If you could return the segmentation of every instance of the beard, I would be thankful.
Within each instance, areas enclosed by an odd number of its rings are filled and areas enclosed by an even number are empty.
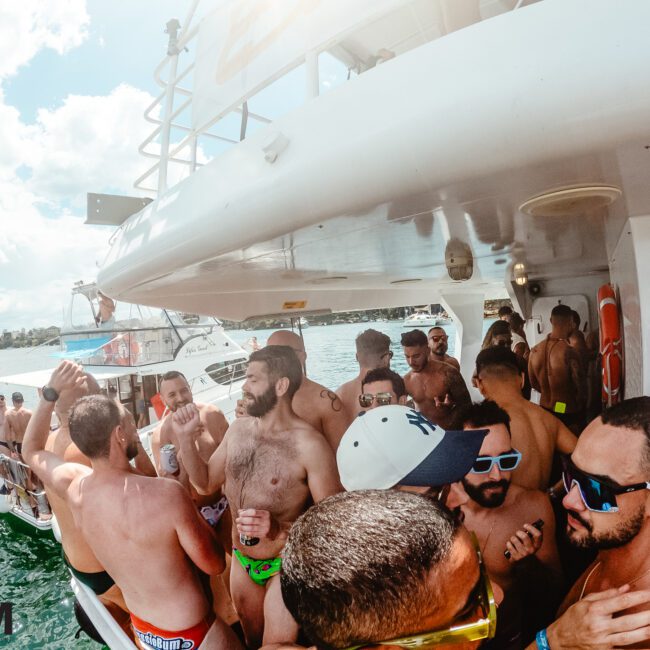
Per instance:
[[[644,523],[646,507],[642,506],[631,514],[627,520],[619,522],[613,529],[594,533],[593,524],[586,521],[577,512],[568,510],[567,514],[578,521],[585,527],[587,531],[578,531],[567,524],[566,532],[570,543],[574,546],[581,549],[593,549],[604,550],[618,548],[625,545],[638,535]]]
[[[188,405],[193,402],[189,401],[177,401],[170,405],[171,404],[166,404],[166,405],[172,413],[174,413],[180,408]]]
[[[464,488],[470,498],[483,507],[488,508],[495,508],[501,506],[504,502],[509,488],[510,482],[504,479],[497,481],[491,481],[483,483],[479,485],[474,485],[465,478],[461,481]],[[500,490],[487,495],[487,491],[496,488],[500,488]]]
[[[138,454],[138,443],[134,441],[128,443],[126,450],[127,459],[130,461],[134,459]]]
[[[258,396],[255,396],[249,393],[245,393],[246,403],[246,410],[250,416],[257,417],[262,417],[271,411],[276,405],[278,401],[278,398],[275,391],[275,386],[270,386],[265,392]]]

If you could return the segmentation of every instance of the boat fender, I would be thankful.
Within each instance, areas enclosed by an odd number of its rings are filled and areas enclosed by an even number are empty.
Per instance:
[[[75,616],[80,627],[75,634],[75,639],[79,639],[82,632],[88,635],[92,639],[98,643],[105,644],[103,639],[82,607],[76,598],[74,600],[74,610]]]
[[[614,289],[611,284],[604,284],[598,291],[597,297],[599,313],[600,347],[602,370],[602,400],[607,407],[618,403],[622,397],[622,387],[623,357],[622,338],[619,314],[619,308]]]

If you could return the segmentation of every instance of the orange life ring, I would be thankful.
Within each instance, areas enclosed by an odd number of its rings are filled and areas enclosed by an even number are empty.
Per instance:
[[[622,396],[623,348],[618,305],[613,287],[609,284],[605,284],[598,291],[597,295],[599,314],[600,340],[600,349],[602,368],[602,400],[605,405],[611,406],[619,402]]]

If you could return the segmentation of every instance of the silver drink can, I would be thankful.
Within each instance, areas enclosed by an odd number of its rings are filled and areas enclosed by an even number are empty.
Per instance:
[[[48,501],[46,495],[44,491],[33,492],[33,495],[36,501],[39,515],[47,515],[51,514],[51,512]]]
[[[160,462],[162,470],[169,474],[175,475],[179,473],[179,467],[177,459],[176,449],[173,444],[165,444],[160,449]]]

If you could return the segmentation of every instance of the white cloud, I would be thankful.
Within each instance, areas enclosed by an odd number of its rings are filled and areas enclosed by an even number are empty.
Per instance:
[[[0,329],[12,329],[22,326],[45,326],[59,323],[61,319],[61,307],[67,304],[73,282],[83,279],[88,281],[94,279],[97,270],[96,261],[101,260],[106,252],[110,229],[93,228],[83,225],[83,219],[67,213],[52,219],[43,216],[35,206],[37,198],[17,182],[0,181],[0,223],[2,227],[2,236],[0,240]]]
[[[50,48],[61,54],[81,44],[88,37],[87,29],[89,22],[85,0],[6,0],[0,4],[0,77],[5,77],[16,73],[20,66],[25,65],[43,48]]]
[[[150,94],[127,85],[120,85],[107,96],[89,96],[69,95],[59,108],[53,110],[39,109],[33,134],[25,153],[25,162],[33,169],[29,187],[37,194],[50,200],[75,197],[88,191],[100,191],[110,187],[125,193],[133,194],[133,181],[150,163],[138,154],[138,147],[153,128],[143,117],[144,111],[153,99]]]

